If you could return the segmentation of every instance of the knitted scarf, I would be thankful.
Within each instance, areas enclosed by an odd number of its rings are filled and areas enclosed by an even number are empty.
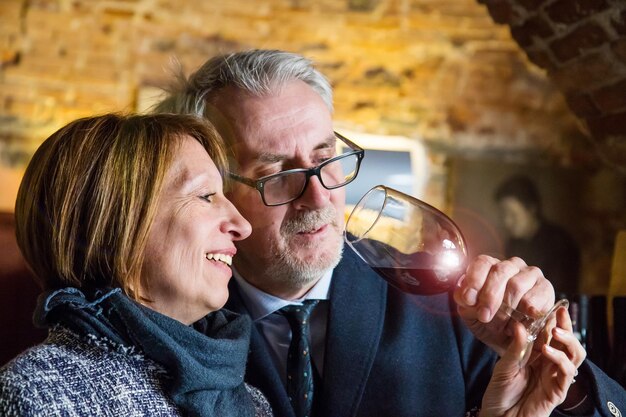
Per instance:
[[[165,368],[172,379],[168,387],[171,400],[189,416],[254,416],[254,406],[243,381],[250,334],[250,319],[225,310],[219,310],[208,315],[191,327],[143,306],[127,297],[120,289],[102,289],[89,292],[70,287],[42,294],[33,318],[37,326],[44,327],[60,324],[79,334],[106,338],[116,343],[139,348],[145,355]]]

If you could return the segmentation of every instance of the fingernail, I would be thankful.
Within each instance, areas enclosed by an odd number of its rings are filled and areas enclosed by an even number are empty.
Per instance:
[[[545,345],[546,349],[549,353],[554,353],[557,351],[554,348],[548,345]]]
[[[489,320],[491,316],[491,312],[489,308],[485,307],[481,307],[478,312],[478,317],[480,321],[485,322],[489,321]]]
[[[463,281],[464,283],[465,277],[466,276],[464,273],[459,279],[457,282],[457,287],[462,287]]]
[[[475,305],[477,300],[477,292],[474,288],[469,288],[465,290],[464,294],[464,298],[467,304],[471,306]]]
[[[566,335],[567,333],[566,331],[560,328],[556,327],[553,329],[560,335]]]

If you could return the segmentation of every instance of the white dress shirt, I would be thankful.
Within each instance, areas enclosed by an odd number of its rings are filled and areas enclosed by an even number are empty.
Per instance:
[[[239,285],[241,295],[244,303],[248,310],[255,325],[265,339],[275,365],[282,379],[286,382],[286,366],[288,350],[291,339],[291,328],[286,318],[280,314],[273,314],[285,306],[291,304],[301,304],[305,300],[321,300],[315,308],[310,318],[311,353],[315,367],[321,376],[323,372],[325,341],[329,303],[328,304],[329,291],[332,275],[332,270],[327,271],[323,276],[302,298],[295,300],[285,300],[262,291],[247,282],[237,271],[233,269],[233,276]]]

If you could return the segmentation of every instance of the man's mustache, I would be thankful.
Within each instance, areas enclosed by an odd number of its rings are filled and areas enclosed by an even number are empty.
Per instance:
[[[319,210],[303,212],[297,216],[285,222],[281,228],[281,233],[283,234],[290,235],[302,232],[313,231],[327,224],[331,224],[335,229],[337,225],[336,210],[334,206],[329,206]]]

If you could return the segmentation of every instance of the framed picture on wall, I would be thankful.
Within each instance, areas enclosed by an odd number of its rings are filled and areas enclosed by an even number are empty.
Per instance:
[[[428,178],[429,170],[426,149],[422,143],[405,137],[378,135],[354,132],[343,129],[336,130],[366,150],[357,179],[346,187],[346,200],[349,208],[355,205],[358,201],[368,190],[377,185],[382,184],[422,199]],[[342,152],[346,149],[338,149],[338,152]]]

